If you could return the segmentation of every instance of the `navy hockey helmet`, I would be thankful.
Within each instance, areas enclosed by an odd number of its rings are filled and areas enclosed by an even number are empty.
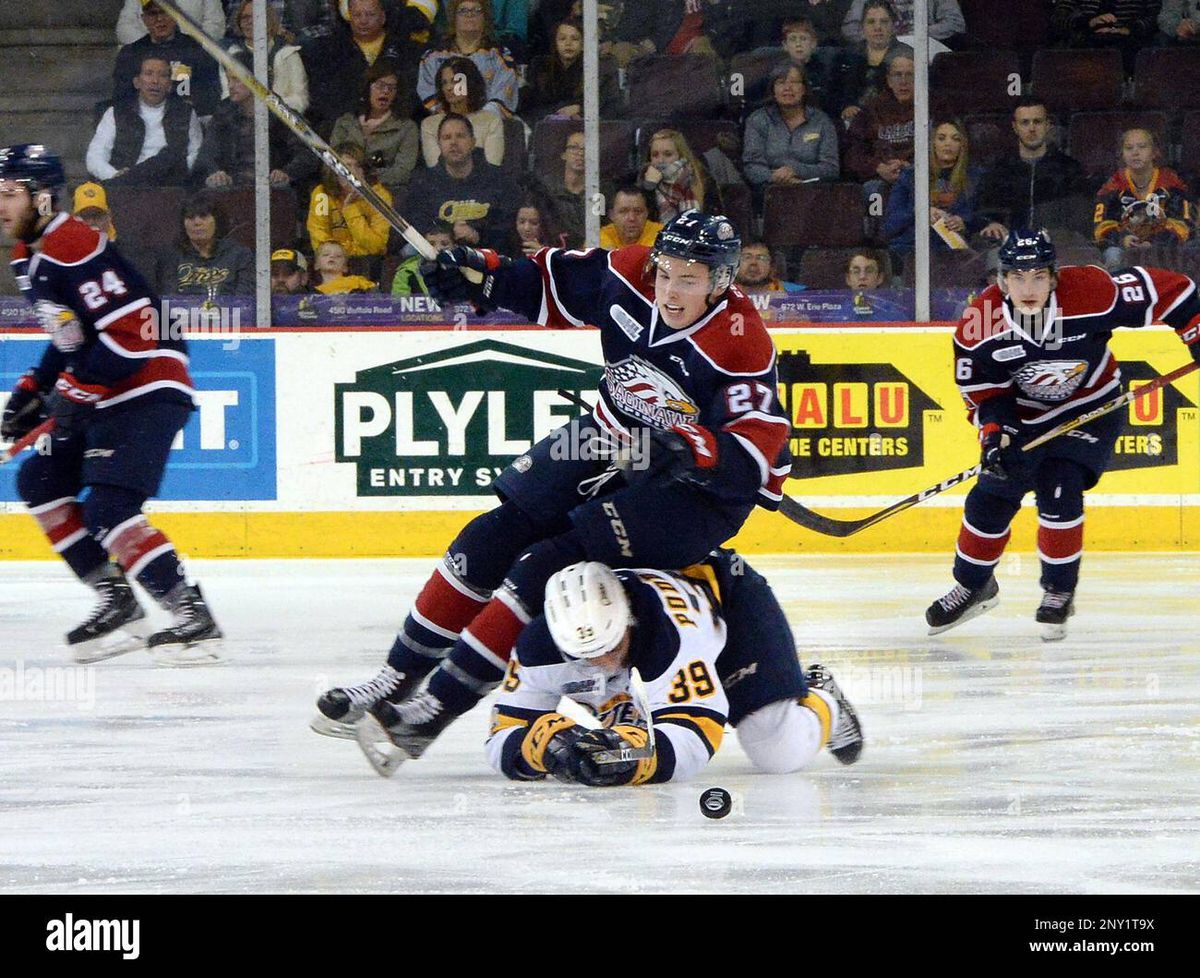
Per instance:
[[[55,202],[61,196],[66,184],[66,176],[60,157],[42,144],[18,144],[0,149],[0,180],[7,180],[26,184],[31,196],[42,190],[49,190]]]
[[[671,256],[709,266],[713,292],[722,293],[733,281],[740,263],[742,242],[731,221],[723,215],[707,215],[694,208],[680,214],[665,225],[656,237],[650,260],[654,264],[660,256]]]
[[[1014,229],[1005,240],[998,251],[998,267],[1001,275],[1011,270],[1031,270],[1045,268],[1055,271],[1057,264],[1057,257],[1055,247],[1046,230]]]

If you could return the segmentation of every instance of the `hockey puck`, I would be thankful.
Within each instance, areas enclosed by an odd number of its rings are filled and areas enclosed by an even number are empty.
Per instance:
[[[732,807],[732,796],[726,789],[715,787],[706,790],[700,797],[699,803],[702,814],[706,817],[712,819],[719,819],[728,815]]]

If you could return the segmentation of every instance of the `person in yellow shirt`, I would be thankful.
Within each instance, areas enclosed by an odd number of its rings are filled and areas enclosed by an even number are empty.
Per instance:
[[[321,182],[313,190],[306,224],[313,253],[325,242],[332,240],[340,244],[348,256],[382,256],[386,251],[390,228],[389,224],[363,197],[326,167],[323,171]],[[334,148],[343,163],[362,181],[390,205],[393,197],[366,167],[362,147],[354,144],[341,144]]]
[[[344,249],[337,241],[329,240],[320,245],[314,257],[314,268],[317,280],[315,291],[327,295],[342,294],[356,292],[376,291],[378,287],[377,283],[363,276],[348,274],[348,258]]]
[[[610,250],[634,244],[652,247],[663,225],[649,219],[649,207],[644,193],[636,187],[622,187],[615,192],[608,213],[610,223],[600,229],[600,247]]]

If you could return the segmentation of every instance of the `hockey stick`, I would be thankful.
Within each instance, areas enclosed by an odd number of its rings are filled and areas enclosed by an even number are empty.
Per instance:
[[[791,498],[785,496],[779,508],[780,513],[797,524],[827,536],[848,537],[968,480],[980,474],[982,465],[977,464],[929,488],[905,498],[871,515],[858,520],[844,521],[821,515],[809,510]],[[1162,388],[1190,373],[1200,367],[1200,360],[1185,365],[1134,390],[1129,390],[1089,411],[1046,432],[1022,446],[1022,451],[1028,451],[1102,416],[1112,412],[1151,392]]]
[[[308,124],[305,120],[206,33],[198,23],[180,9],[175,0],[161,0],[160,4],[186,34],[192,37],[231,75],[235,77],[279,119],[312,152],[341,179],[352,187],[426,260],[436,260],[438,253],[423,235],[400,215],[369,186],[357,177],[341,160],[329,145]],[[483,274],[473,269],[459,269],[469,280],[477,284],[483,280]]]
[[[43,435],[47,435],[55,427],[55,420],[51,418],[43,422],[15,441],[6,449],[0,452],[0,465],[4,465],[12,460],[26,448],[34,445]]]
[[[643,747],[632,747],[604,750],[591,755],[591,759],[600,764],[608,764],[647,759],[655,755],[655,737],[654,724],[643,681],[636,667],[631,667],[629,681],[631,698],[646,725],[647,741]]]

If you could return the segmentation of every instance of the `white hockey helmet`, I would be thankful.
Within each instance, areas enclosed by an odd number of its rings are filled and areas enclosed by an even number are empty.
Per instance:
[[[598,658],[612,651],[621,642],[631,621],[630,605],[624,587],[610,568],[602,563],[592,561],[575,563],[555,573],[546,584],[544,612],[551,636],[559,649],[569,657],[586,659]]]

